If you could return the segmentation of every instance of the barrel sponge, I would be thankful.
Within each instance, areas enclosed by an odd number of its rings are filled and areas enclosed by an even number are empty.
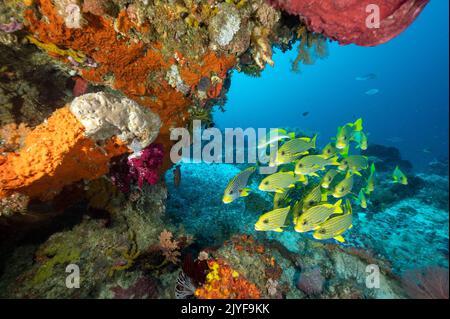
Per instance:
[[[121,140],[129,144],[133,142],[140,142],[141,147],[144,148],[151,144],[158,136],[161,125],[161,121],[158,115],[147,108],[142,107],[132,100],[125,97],[120,97],[104,92],[91,93],[75,98],[69,106],[70,110],[84,127],[86,136],[94,140],[99,141],[107,140],[113,136],[117,136]]]

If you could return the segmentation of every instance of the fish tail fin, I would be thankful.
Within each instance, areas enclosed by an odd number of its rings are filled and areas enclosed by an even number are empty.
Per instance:
[[[343,149],[341,150],[340,154],[345,158],[347,158],[349,155],[350,145],[348,145]]]
[[[342,204],[342,199],[339,200],[339,201],[334,204],[334,209],[335,213],[339,214],[343,213]]]
[[[334,239],[341,243],[345,243],[345,241],[344,237],[340,235],[341,236],[338,236],[334,237]]]
[[[341,164],[338,162],[339,158],[340,157],[336,156],[328,160],[329,165],[338,166]]]
[[[306,180],[306,176],[302,174],[298,174],[297,176],[296,174],[297,180],[297,181],[302,182],[304,182]]]
[[[245,188],[240,192],[240,196],[242,197],[246,197],[250,195],[251,189],[249,188]]]
[[[359,118],[354,124],[354,131],[359,132],[363,130],[363,122],[362,118]]]
[[[316,147],[316,143],[318,135],[319,134],[315,134],[313,138],[311,140],[311,147],[315,149]]]
[[[373,161],[370,168],[370,174],[373,175],[374,174],[376,170],[375,164]]]

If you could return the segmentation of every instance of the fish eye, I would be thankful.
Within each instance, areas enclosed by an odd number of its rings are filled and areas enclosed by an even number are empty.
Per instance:
[[[330,154],[331,152],[330,148],[329,150],[328,148],[327,153]]]
[[[232,190],[228,193],[231,195],[235,192]]]
[[[340,191],[343,192],[344,192],[345,188],[343,187],[341,187]]]
[[[349,163],[346,161],[341,162],[345,165],[347,165]]]
[[[344,141],[348,139],[347,138],[345,135],[343,138]]]
[[[311,206],[315,204],[315,201],[311,200],[309,203],[310,206],[311,204]]]
[[[269,181],[265,181],[264,184],[265,185],[269,185]]]
[[[321,234],[325,234],[326,233],[326,229],[320,229],[319,232]]]
[[[303,167],[303,163],[302,165],[300,162],[299,167]]]
[[[269,223],[269,219],[267,219],[263,220],[264,225],[265,224],[268,224]]]
[[[305,219],[302,224],[303,225],[307,225],[308,223],[307,219],[306,221]]]
[[[285,151],[282,151],[281,154],[283,157],[285,155]]]

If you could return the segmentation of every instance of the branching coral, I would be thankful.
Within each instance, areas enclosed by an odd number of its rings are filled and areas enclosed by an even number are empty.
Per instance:
[[[179,249],[179,245],[178,241],[173,239],[173,237],[172,233],[166,230],[165,230],[160,234],[159,238],[159,242],[160,248],[166,260],[167,261],[176,264],[179,262],[179,258],[180,254]]]
[[[298,54],[296,58],[293,63],[293,70],[297,72],[300,68],[300,64],[309,65],[314,63],[314,58],[322,58],[326,57],[328,53],[326,39],[323,35],[310,32],[305,26],[300,26],[297,31],[296,37],[299,39]]]
[[[221,261],[211,260],[208,263],[210,271],[206,277],[206,283],[201,287],[196,290],[195,295],[197,298],[204,299],[260,299],[261,294],[257,287],[253,283],[249,282],[230,267]]]

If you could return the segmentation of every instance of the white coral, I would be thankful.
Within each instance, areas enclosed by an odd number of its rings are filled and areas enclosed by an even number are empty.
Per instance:
[[[229,45],[234,38],[236,34],[240,29],[241,23],[241,19],[238,11],[233,5],[224,4],[219,6],[220,12],[211,20],[210,33],[213,41],[223,48]]]
[[[82,124],[85,128],[85,134],[90,137],[96,140],[105,140],[113,136],[118,136],[121,140],[130,144],[135,140],[139,141],[143,149],[153,142],[158,135],[161,124],[159,116],[151,111],[147,108],[142,107],[132,100],[103,92],[97,92],[83,95],[74,99],[70,105],[70,110]]]
[[[179,91],[185,95],[187,95],[190,91],[190,86],[186,85],[182,79],[177,66],[176,65],[172,65],[170,69],[167,73],[166,75],[166,79],[171,86]]]

